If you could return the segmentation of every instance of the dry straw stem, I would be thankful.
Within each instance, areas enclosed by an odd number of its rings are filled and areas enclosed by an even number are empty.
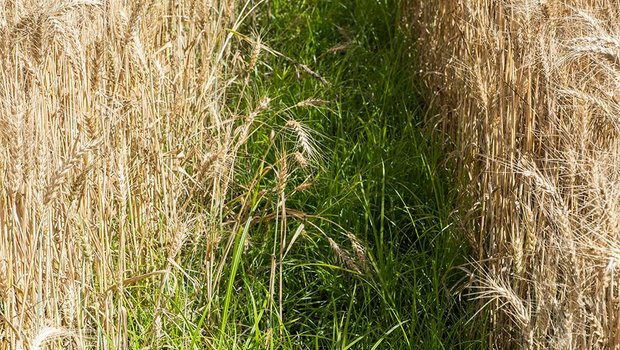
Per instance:
[[[295,65],[299,70],[308,75],[316,79],[325,85],[330,85],[330,82],[326,80],[323,76],[306,65],[292,58],[287,56],[282,53],[271,48],[267,46],[262,43],[259,37],[257,39],[253,39],[248,36],[238,32],[231,30],[230,32],[235,34],[238,37],[252,44],[253,48],[253,52],[252,56],[256,55],[257,58],[260,51],[264,51],[270,54],[281,58]],[[250,64],[250,67],[254,67],[254,65]],[[252,60],[249,62],[252,63]]]
[[[618,90],[620,86],[620,8],[616,1],[604,0],[531,1],[527,0],[465,0],[461,1],[424,1],[410,7],[411,23],[416,24],[419,35],[418,47],[424,79],[434,106],[439,112],[439,126],[454,146],[461,180],[461,212],[470,213],[464,222],[479,262],[478,282],[471,290],[482,304],[489,304],[491,326],[490,343],[493,348],[554,349],[620,349],[620,299],[617,273],[620,245],[620,135]]]
[[[128,317],[145,296],[124,286],[134,283],[147,283],[155,278],[156,291],[164,301],[183,268],[177,258],[184,245],[204,241],[208,250],[204,278],[196,288],[209,291],[208,298],[218,289],[211,273],[218,267],[217,245],[222,235],[229,233],[223,223],[223,209],[238,153],[252,131],[252,121],[269,103],[264,99],[246,121],[235,117],[244,113],[226,106],[227,77],[240,76],[245,67],[229,63],[234,36],[226,27],[236,31],[253,3],[229,0],[201,1],[40,0],[32,1],[0,1],[0,185],[0,349],[82,349],[120,349],[128,347]],[[179,316],[160,317],[161,323],[183,323]],[[168,314],[165,302],[157,302],[157,315]],[[194,300],[187,299],[181,309],[194,311]],[[160,340],[156,335],[151,348],[159,348]],[[201,203],[203,210],[195,210],[190,203]]]

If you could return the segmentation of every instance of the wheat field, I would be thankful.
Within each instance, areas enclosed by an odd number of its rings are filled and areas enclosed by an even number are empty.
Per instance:
[[[236,214],[224,211],[237,156],[254,128],[254,119],[269,106],[269,98],[252,100],[253,111],[231,104],[228,94],[234,82],[240,86],[257,61],[261,46],[257,40],[248,51],[233,50],[234,35],[255,2],[223,1],[100,1],[94,0],[38,1],[0,1],[0,349],[128,349],[128,323],[149,297],[149,322],[143,325],[144,348],[160,348],[164,328],[193,311],[193,296],[181,297],[183,312],[171,316],[168,300],[178,293],[175,286],[189,273],[177,257],[182,249],[202,251],[205,278],[195,285],[212,299],[222,281],[222,263],[231,253],[229,234],[240,227],[224,223]],[[189,348],[190,335],[178,345]],[[127,290],[140,282],[144,290]]]
[[[306,13],[294,14],[297,5],[281,1],[0,0],[0,349],[44,349],[287,348],[335,346],[344,348],[393,346],[439,348],[465,345],[459,297],[444,297],[453,270],[467,271],[466,300],[479,306],[478,324],[489,323],[488,340],[476,342],[500,349],[620,349],[620,294],[616,273],[620,257],[620,154],[619,121],[620,6],[609,0],[392,1],[322,2],[323,7],[300,1]],[[452,230],[452,194],[445,191],[438,152],[411,119],[419,107],[410,101],[405,48],[400,15],[393,7],[409,15],[418,38],[416,50],[429,102],[437,113],[437,131],[446,135],[458,167],[460,228]],[[326,166],[319,133],[295,117],[306,115],[299,110],[314,110],[321,130],[337,129],[338,145],[348,151]],[[282,53],[268,46],[249,23],[279,23],[279,34],[295,51]],[[451,266],[464,251],[452,235],[462,230],[474,251],[474,261],[459,270]],[[315,64],[330,75],[330,81],[310,68]],[[322,191],[303,197],[308,189],[323,186]],[[304,210],[322,208],[324,217]],[[285,54],[306,56],[302,62]],[[352,125],[329,124],[336,119]],[[343,18],[355,12],[359,19]],[[391,139],[409,135],[398,143]]]
[[[452,140],[462,183],[460,213],[471,244],[476,251],[467,296],[489,308],[478,315],[488,318],[491,332],[489,342],[496,349],[620,349],[620,298],[617,272],[620,260],[620,130],[618,122],[620,77],[620,7],[617,2],[608,0],[528,1],[524,0],[466,1],[426,1],[416,7],[413,20],[419,33],[418,48],[424,79],[439,115],[438,126]]]

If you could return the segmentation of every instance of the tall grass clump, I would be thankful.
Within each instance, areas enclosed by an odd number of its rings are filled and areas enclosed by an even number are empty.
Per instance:
[[[311,180],[311,187],[288,198],[286,203],[314,216],[306,216],[307,234],[287,256],[285,275],[285,325],[300,348],[323,349],[479,349],[484,347],[474,323],[466,323],[474,313],[454,293],[453,285],[464,276],[456,267],[464,263],[469,248],[454,226],[454,194],[451,189],[452,175],[437,138],[432,137],[423,120],[426,108],[419,94],[419,83],[401,10],[403,0],[338,0],[304,1],[272,0],[269,13],[258,13],[257,19],[267,45],[290,57],[270,57],[258,69],[263,72],[257,80],[267,96],[278,96],[285,107],[305,105],[301,99],[310,98],[320,106],[288,109],[286,113],[314,131],[315,138],[325,151],[321,168]],[[306,73],[298,64],[309,66],[316,74]],[[324,231],[329,238],[311,232]]]
[[[620,54],[620,9],[615,1],[522,1],[466,1],[427,1],[411,7],[411,15],[419,34],[418,48],[430,99],[441,112],[438,126],[452,139],[462,183],[460,206],[469,240],[476,251],[469,296],[488,306],[487,318],[491,327],[490,340],[493,348],[552,349],[614,349],[620,347],[619,283],[617,277],[620,247],[620,130],[618,121],[620,72],[618,65]]]
[[[234,345],[236,330],[228,327],[235,276],[259,195],[239,180],[239,160],[244,158],[246,142],[260,125],[259,117],[270,108],[270,98],[244,91],[261,47],[253,50],[235,39],[234,33],[258,2],[227,1],[21,1],[0,2],[0,349],[52,349],[203,348]],[[281,183],[296,166],[284,166],[293,153],[282,151],[276,175]],[[265,168],[245,167],[243,173],[264,172]]]

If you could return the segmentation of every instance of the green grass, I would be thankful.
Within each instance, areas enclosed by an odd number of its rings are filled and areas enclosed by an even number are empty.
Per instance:
[[[272,98],[271,107],[259,116],[263,126],[255,132],[238,167],[236,197],[227,205],[231,213],[245,213],[231,219],[233,225],[229,259],[224,269],[220,291],[211,299],[189,287],[190,280],[180,281],[163,306],[176,312],[164,322],[165,343],[171,348],[264,349],[485,349],[483,333],[467,322],[473,313],[449,290],[462,276],[456,266],[465,263],[468,250],[453,223],[454,203],[450,167],[436,138],[424,124],[425,104],[421,98],[415,74],[415,58],[399,25],[399,0],[323,0],[303,1],[273,0],[257,9],[248,28],[261,28],[250,38],[260,36],[264,44],[289,58],[262,53],[243,90],[253,89],[252,95]],[[323,156],[315,170],[293,169],[289,155],[298,146],[285,124],[291,118],[308,126]],[[133,349],[143,348],[151,316],[148,309],[135,311],[130,327],[134,332]],[[347,256],[355,256],[355,242],[346,233],[352,233],[365,246],[368,266],[347,264],[329,244],[329,236]],[[204,276],[204,257],[199,248],[186,247],[180,266],[194,266],[196,271],[186,271],[188,276]],[[258,102],[231,96],[231,102],[248,111],[255,109]],[[289,108],[311,97],[329,102],[320,106]],[[307,214],[304,218],[281,217],[282,206]],[[326,84],[294,62],[303,63],[330,83]],[[239,49],[247,56],[253,46],[239,39]],[[303,183],[312,183],[310,189],[294,193],[293,189]],[[302,224],[304,229],[293,244],[289,244]],[[285,182],[281,174],[290,173]]]

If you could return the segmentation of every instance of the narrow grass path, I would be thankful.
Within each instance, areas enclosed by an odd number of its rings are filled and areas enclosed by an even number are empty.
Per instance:
[[[457,267],[466,262],[468,250],[453,222],[454,198],[450,168],[437,139],[422,125],[426,109],[418,91],[413,55],[404,34],[399,29],[401,0],[272,0],[255,8],[243,32],[233,32],[240,61],[247,61],[247,76],[241,74],[231,82],[230,109],[249,125],[257,124],[237,161],[230,199],[219,213],[225,224],[209,230],[199,240],[183,248],[175,264],[184,268],[170,290],[161,287],[158,295],[147,285],[131,288],[132,304],[141,306],[129,314],[130,349],[141,349],[158,342],[153,348],[206,349],[486,349],[482,328],[467,322],[476,310],[469,309],[451,288],[465,276]],[[211,204],[197,200],[194,210],[207,210]],[[153,338],[151,329],[161,329],[161,338]],[[154,314],[166,309],[166,318],[156,319]]]
[[[310,188],[287,198],[288,207],[318,216],[308,234],[290,251],[283,267],[281,318],[257,314],[273,287],[266,285],[270,252],[276,238],[268,236],[254,240],[255,258],[251,264],[245,261],[242,274],[244,283],[253,294],[236,298],[235,319],[242,319],[244,299],[254,306],[246,322],[255,324],[254,333],[278,324],[279,331],[254,336],[258,344],[265,342],[277,349],[429,349],[484,348],[480,334],[466,321],[472,316],[448,289],[462,276],[455,266],[465,263],[466,245],[458,236],[452,221],[453,203],[450,174],[440,146],[421,124],[425,110],[419,94],[413,67],[415,60],[399,27],[399,0],[323,0],[303,1],[273,0],[259,10],[253,20],[265,45],[288,57],[271,56],[256,66],[254,86],[258,95],[268,96],[287,112],[273,117],[296,120],[316,132],[310,134],[324,154],[321,169],[309,176]],[[365,257],[358,256],[356,265],[350,258],[360,251],[358,242],[366,246]],[[267,135],[257,135],[253,154],[262,154],[260,138]],[[301,104],[305,108],[287,108]]]

